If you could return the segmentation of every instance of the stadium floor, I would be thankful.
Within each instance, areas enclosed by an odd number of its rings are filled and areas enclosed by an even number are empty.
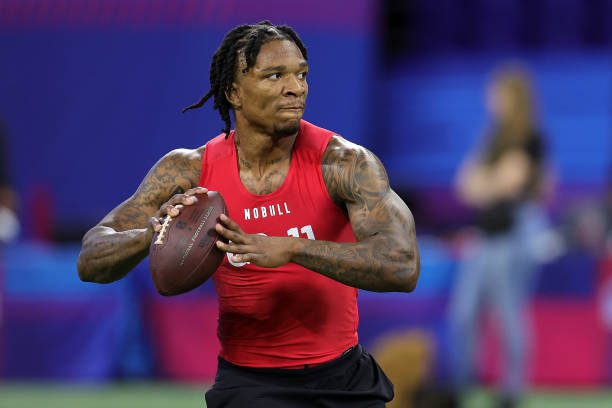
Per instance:
[[[180,408],[205,407],[203,400],[204,387],[189,385],[166,383],[149,383],[90,386],[91,385],[60,385],[21,383],[0,383],[0,408],[31,408],[35,407],[56,408],[157,408],[167,407]],[[612,407],[612,390],[606,389],[596,390],[563,391],[555,390],[536,390],[526,397],[521,407],[528,408],[589,408]],[[479,390],[467,396],[466,406],[470,408],[487,408],[490,404],[490,394],[484,390]]]
[[[204,407],[204,392],[208,385],[204,386],[164,383],[134,383],[98,385],[65,384],[0,383],[0,408],[116,408],[171,408]]]

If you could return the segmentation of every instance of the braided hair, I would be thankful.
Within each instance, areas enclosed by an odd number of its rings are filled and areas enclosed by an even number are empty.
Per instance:
[[[232,107],[226,97],[226,93],[230,88],[235,79],[238,57],[238,53],[243,53],[246,63],[243,73],[247,72],[254,65],[262,45],[274,40],[289,40],[296,44],[305,59],[307,59],[307,50],[299,37],[291,27],[283,25],[277,26],[266,20],[253,25],[244,25],[238,26],[226,34],[221,44],[213,56],[210,68],[210,90],[198,102],[183,109],[183,113],[189,110],[199,108],[205,104],[212,96],[214,100],[214,109],[218,110],[225,126],[221,131],[228,137],[231,126],[230,110]]]

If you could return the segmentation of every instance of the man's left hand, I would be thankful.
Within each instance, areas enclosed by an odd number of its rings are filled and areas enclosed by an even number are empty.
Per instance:
[[[225,243],[221,241],[216,242],[217,247],[223,251],[229,253],[233,262],[249,262],[258,266],[271,268],[280,266],[290,262],[292,250],[297,240],[287,237],[271,237],[260,234],[248,234],[243,231],[237,223],[222,213],[220,217],[221,223],[217,223],[215,227],[217,232],[229,241],[229,243]]]

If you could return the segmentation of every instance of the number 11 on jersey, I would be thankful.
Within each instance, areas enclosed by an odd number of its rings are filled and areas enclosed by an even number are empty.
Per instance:
[[[315,240],[315,238],[313,230],[311,225],[305,225],[307,226],[303,226],[298,232],[298,227],[294,227],[288,230],[287,231],[287,235],[290,236],[299,238],[300,236],[300,232],[305,235],[306,235],[307,238],[311,240]]]

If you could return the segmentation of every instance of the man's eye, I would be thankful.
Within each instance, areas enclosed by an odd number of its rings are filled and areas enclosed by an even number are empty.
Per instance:
[[[306,72],[301,72],[303,73],[299,73],[298,76],[301,79],[305,79],[308,73]]]
[[[281,74],[279,73],[275,73],[270,75],[267,77],[270,79],[279,79],[281,78]]]

